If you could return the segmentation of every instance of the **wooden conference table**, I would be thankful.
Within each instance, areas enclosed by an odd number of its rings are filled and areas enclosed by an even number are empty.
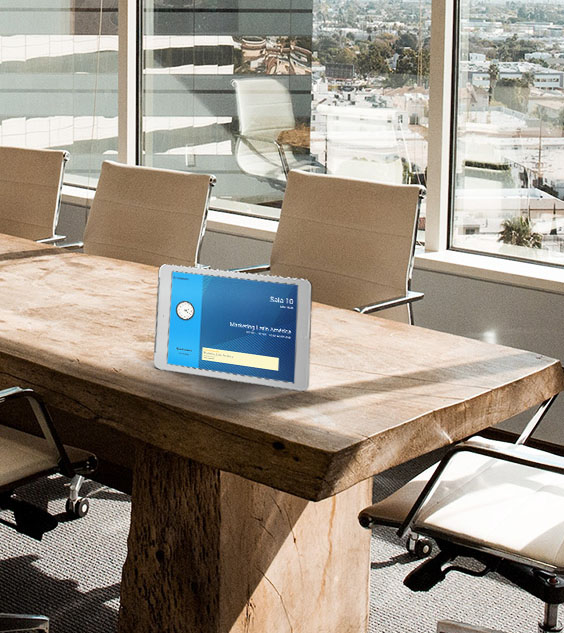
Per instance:
[[[94,425],[136,440],[131,532],[123,572],[119,632],[262,633],[359,633],[366,630],[368,607],[369,533],[357,526],[356,513],[371,502],[371,474],[467,436],[537,404],[564,389],[563,370],[558,361],[524,351],[496,346],[316,304],[312,313],[311,378],[309,391],[296,392],[158,371],[152,366],[157,270],[147,266],[63,251],[0,235],[0,388],[16,385],[34,387],[50,405],[71,415],[85,428]],[[95,521],[95,504],[87,520]]]

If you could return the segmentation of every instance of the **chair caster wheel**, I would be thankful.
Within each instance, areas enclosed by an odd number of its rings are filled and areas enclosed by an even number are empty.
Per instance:
[[[89,503],[88,499],[84,498],[79,498],[74,503],[71,499],[67,499],[66,504],[66,511],[69,516],[76,518],[81,518],[85,516],[88,512],[89,508]]]
[[[410,552],[417,558],[423,558],[427,557],[431,554],[433,546],[431,541],[428,539],[420,538],[414,543],[413,550]]]
[[[407,541],[406,547],[409,554],[416,558],[424,558],[430,555],[432,551],[433,545],[432,541],[429,539],[410,535]]]

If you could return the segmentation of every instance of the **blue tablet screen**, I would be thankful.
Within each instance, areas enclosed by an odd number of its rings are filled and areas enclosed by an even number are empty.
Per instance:
[[[291,284],[212,276],[204,274],[172,272],[170,319],[167,358],[169,364],[291,382],[294,380],[296,341],[297,285]]]

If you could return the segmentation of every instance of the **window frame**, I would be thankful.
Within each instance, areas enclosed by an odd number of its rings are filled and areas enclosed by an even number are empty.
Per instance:
[[[455,67],[454,63],[455,17],[455,2],[447,0],[432,0],[429,93],[428,166],[427,179],[427,201],[425,235],[425,252],[441,252],[449,249],[449,216],[451,191],[452,145],[454,119],[453,102],[454,93],[453,88]],[[438,157],[431,161],[429,157]]]
[[[497,280],[504,279],[509,265],[517,259],[451,248],[451,213],[454,191],[452,184],[456,133],[457,31],[458,0],[431,0],[431,39],[430,58],[428,156],[435,157],[428,161],[427,184],[427,202],[424,252],[417,259],[427,271],[436,266],[439,271],[465,275],[468,271],[468,256],[476,262],[469,274],[473,277],[480,276],[477,271],[483,269],[485,278],[491,278],[493,269]],[[141,94],[142,53],[141,28],[142,0],[119,0],[118,103],[118,160],[127,164],[141,164]],[[242,235],[249,237],[254,233],[252,221],[256,220],[257,231],[264,241],[276,224],[276,220],[262,213],[255,216],[252,212],[234,209],[215,199],[210,207],[218,212],[216,230],[237,235],[244,226]],[[520,279],[530,278],[533,286],[547,277],[553,280],[550,290],[560,292],[560,282],[554,282],[555,275],[542,272],[547,264],[529,261],[522,262],[524,267]],[[564,269],[558,267],[562,274],[562,291],[564,294]],[[262,229],[265,222],[271,227],[267,230]]]

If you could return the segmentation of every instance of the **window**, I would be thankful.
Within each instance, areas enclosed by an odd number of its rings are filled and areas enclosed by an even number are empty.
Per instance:
[[[564,33],[564,1],[530,3],[508,0],[491,5],[479,0],[457,0],[455,59],[451,59],[450,25],[446,17],[453,4],[445,0],[221,0],[128,0],[119,6],[140,14],[139,48],[143,50],[140,77],[138,162],[145,165],[216,174],[214,207],[263,217],[278,217],[285,184],[285,167],[299,167],[346,176],[425,184],[429,190],[418,233],[431,249],[452,248],[555,264],[564,264],[564,160],[564,54],[560,46]],[[71,156],[66,181],[94,184],[101,160],[118,157],[118,63],[117,0],[42,0],[14,0],[1,8],[0,53],[1,90],[0,143],[69,149]],[[119,129],[120,149],[138,130],[129,121]],[[130,141],[121,158],[133,161]],[[122,46],[118,55],[132,57],[130,47]],[[435,45],[431,64],[431,28]],[[433,74],[432,95],[429,88],[429,74]],[[434,160],[428,165],[428,144]],[[446,91],[454,108],[440,93]],[[131,114],[129,91],[126,109]]]
[[[530,4],[514,0],[491,4],[460,0],[458,21],[457,112],[453,162],[451,244],[456,248],[552,263],[564,264],[564,68],[559,57],[564,29],[564,3],[541,2]]]
[[[213,194],[243,211],[250,206],[260,214],[255,205],[278,205],[281,199],[285,178],[275,141],[290,120],[306,129],[310,123],[311,84],[311,3],[306,0],[291,0],[252,2],[202,0],[191,4],[181,1],[145,0],[143,15],[144,61],[142,94],[143,164],[213,174],[218,178]],[[233,80],[272,76],[279,82],[282,105],[282,127],[274,119],[276,108],[259,113],[263,119],[268,118],[267,129],[254,130],[243,138],[239,135],[238,104]],[[259,134],[268,137],[267,141],[255,141]],[[263,97],[259,93],[257,106]]]
[[[314,0],[313,8],[314,44],[312,123],[312,146],[329,173],[399,183],[425,183],[427,160],[429,47],[430,43],[430,2],[396,4],[375,0],[364,3],[343,3]]]
[[[201,0],[190,5],[180,1],[145,0],[143,15],[144,60],[142,98],[143,164],[216,174],[216,205],[257,214],[280,207],[285,184],[284,161],[289,166],[341,175],[390,181],[425,183],[427,155],[430,2],[425,0],[399,7],[375,0],[362,4],[352,1],[345,4],[323,0],[263,0],[258,2]],[[276,143],[283,146],[282,157]]]
[[[39,4],[33,0],[14,0],[2,3],[0,11],[0,143],[6,145],[66,149],[71,153],[66,172],[66,180],[88,185],[89,179],[98,172],[101,161],[106,157],[115,157],[117,150],[117,0],[63,0],[44,0]]]

